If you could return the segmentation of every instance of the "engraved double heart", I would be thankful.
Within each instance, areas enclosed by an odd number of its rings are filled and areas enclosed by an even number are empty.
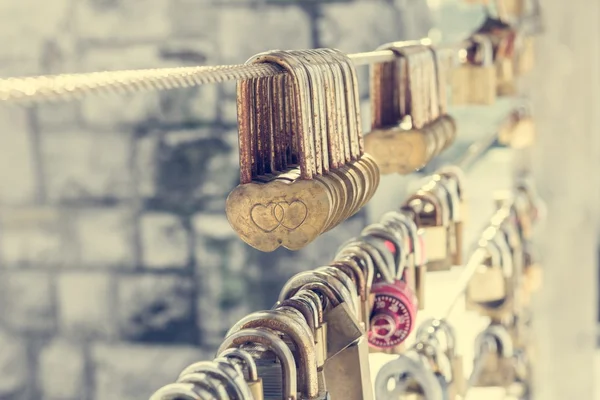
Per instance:
[[[295,230],[303,224],[307,217],[308,213],[307,206],[299,200],[288,202],[283,201],[279,202],[271,202],[267,204],[255,204],[250,211],[250,215],[251,219],[257,227],[266,233],[270,233],[281,226],[291,231]]]

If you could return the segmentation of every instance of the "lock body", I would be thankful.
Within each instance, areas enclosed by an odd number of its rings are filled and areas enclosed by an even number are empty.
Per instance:
[[[365,148],[368,153],[374,157],[377,162],[381,174],[388,174],[397,173],[402,175],[411,173],[424,167],[433,155],[436,145],[436,140],[432,133],[428,133],[424,130],[406,130],[399,127],[373,130],[370,134],[365,137]]]
[[[324,369],[324,373],[327,391],[333,399],[364,400],[373,400],[373,386],[371,382],[371,378],[369,364],[369,350],[367,340],[363,337],[356,341],[332,358],[327,360]]]
[[[375,296],[375,300],[370,319],[370,329],[368,333],[368,342],[370,346],[376,349],[388,349],[397,347],[404,342],[404,341],[413,330],[417,311],[417,300],[415,295],[408,285],[404,281],[396,280],[394,283],[378,282],[373,285],[372,292]]]
[[[477,105],[490,105],[495,103],[497,87],[497,72],[493,65],[485,66],[461,65],[453,72],[452,79],[452,100],[453,104],[460,105],[472,104]]]

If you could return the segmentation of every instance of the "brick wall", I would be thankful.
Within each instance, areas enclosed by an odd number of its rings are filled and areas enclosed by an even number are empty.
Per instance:
[[[0,108],[0,162],[0,400],[145,400],[154,389],[172,380],[183,367],[196,360],[210,357],[228,327],[244,314],[272,305],[283,281],[296,272],[317,266],[332,256],[332,249],[361,229],[364,216],[359,215],[300,252],[279,251],[264,255],[243,244],[231,231],[224,214],[225,197],[238,181],[235,85],[229,84],[131,96],[91,97],[79,102],[23,108]],[[371,50],[383,42],[425,35],[430,24],[423,0],[318,2],[151,0],[141,3],[128,0],[55,0],[51,2],[23,0],[0,3],[0,76],[190,65],[240,63],[259,51],[280,48],[336,47],[349,52]],[[362,93],[366,97],[366,69],[361,69]]]

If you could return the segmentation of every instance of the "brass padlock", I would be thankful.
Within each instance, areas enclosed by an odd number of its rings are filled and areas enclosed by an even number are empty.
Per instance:
[[[456,105],[472,104],[473,105],[490,105],[495,103],[496,97],[497,83],[496,68],[494,64],[493,44],[489,36],[481,34],[474,34],[471,38],[472,46],[466,50],[466,54],[465,58],[457,68],[452,72],[452,103]]]
[[[334,356],[327,359],[324,368],[324,377],[327,384],[327,391],[333,399],[340,398],[351,400],[372,400],[372,388],[368,356],[369,352],[366,337],[363,335]],[[344,297],[344,303],[350,303],[353,299]],[[335,268],[330,267],[327,271],[333,275]],[[330,334],[336,333],[333,329]],[[331,326],[329,322],[327,326]],[[335,270],[341,272],[341,270]]]
[[[506,328],[498,324],[492,324],[479,334],[475,341],[475,357],[474,364],[481,367],[478,379],[473,382],[473,386],[478,387],[488,387],[492,386],[507,387],[515,381],[514,354],[514,350],[512,340],[510,335]]]
[[[511,30],[506,33],[501,38],[496,48],[494,59],[495,67],[496,65],[497,87],[497,94],[501,96],[514,96],[517,92],[517,85],[515,77],[515,65],[514,44],[516,33]]]
[[[426,253],[424,247],[424,235],[423,230],[419,230],[414,221],[414,212],[405,210],[403,211],[394,211],[386,213],[381,220],[383,224],[397,223],[406,229],[406,246],[409,250],[406,261],[407,265],[406,271],[404,279],[409,287],[413,289],[417,297],[418,309],[421,310],[425,308],[425,298],[427,263]]]
[[[414,213],[416,225],[424,231],[424,246],[427,256],[427,270],[448,270],[451,266],[451,256],[448,246],[448,231],[450,223],[450,213],[448,201],[435,184],[418,191],[411,196],[405,203],[403,207],[408,209]],[[437,189],[437,193],[431,192]]]
[[[445,87],[447,83],[445,76],[448,67],[446,59],[449,53],[417,42],[398,42],[384,45],[380,49],[391,50],[399,56],[396,60],[373,65],[371,85],[372,91],[372,130],[365,138],[366,149],[378,162],[382,174],[400,173],[407,174],[423,168],[430,160],[453,142],[456,134],[455,121],[446,112]]]
[[[492,240],[483,242],[485,243],[480,248],[484,248],[488,255],[487,260],[476,269],[467,286],[466,293],[466,302],[469,310],[480,310],[488,305],[491,306],[498,305],[504,302],[509,294],[509,287],[510,283],[505,273],[503,266],[503,258],[499,248]]]

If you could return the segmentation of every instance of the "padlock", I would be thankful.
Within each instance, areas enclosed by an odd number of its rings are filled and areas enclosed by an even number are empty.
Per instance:
[[[369,301],[368,296],[370,292],[370,288],[368,288],[367,278],[364,270],[360,267],[358,262],[352,258],[336,259],[328,264],[335,268],[337,268],[345,272],[349,277],[350,275],[356,285],[359,300],[358,315],[358,320],[362,323],[364,331],[367,331],[367,325],[365,322],[368,317],[366,312]]]
[[[448,250],[448,231],[450,220],[450,212],[447,198],[443,198],[440,194],[439,188],[431,187],[427,187],[426,190],[420,190],[411,196],[404,204],[403,209],[407,209],[413,212],[417,226],[424,231],[424,247],[426,248],[428,261],[427,266],[428,271],[445,270],[449,269],[451,265],[451,255]],[[437,194],[431,191],[437,188]]]
[[[392,273],[395,279],[400,279],[403,277],[406,264],[407,249],[405,247],[404,239],[399,231],[391,229],[385,225],[376,223],[367,226],[361,233],[361,237],[368,236],[372,236],[384,240],[388,251],[393,254],[394,261],[394,265]]]
[[[432,178],[436,185],[439,189],[440,195],[446,202],[448,206],[449,215],[447,241],[448,254],[445,264],[451,267],[457,257],[461,243],[457,237],[457,228],[456,223],[461,220],[460,211],[461,207],[459,195],[458,191],[454,183],[438,174],[434,174]]]
[[[466,189],[466,178],[463,171],[458,167],[449,165],[439,168],[436,173],[446,178],[453,186],[453,188],[456,192],[460,202],[460,207],[458,215],[458,218],[454,218],[456,241],[457,252],[454,254],[453,265],[462,265],[463,261],[464,241],[464,231],[468,218],[468,207]]]
[[[430,336],[425,337],[415,343],[414,348],[421,358],[423,362],[429,364],[437,379],[445,399],[454,399],[456,398],[452,383],[454,380],[451,362],[446,352],[444,352],[437,338]],[[418,395],[422,394],[420,389],[414,392]]]
[[[444,389],[443,384],[432,368],[430,363],[425,360],[415,349],[411,349],[382,366],[376,377],[374,386],[375,390],[375,397],[378,399],[387,399],[410,398],[409,396],[416,394],[422,399],[433,400],[444,400]]]
[[[392,282],[394,279],[394,274],[395,264],[394,255],[389,250],[385,244],[385,241],[371,236],[365,236],[358,238],[352,238],[343,244],[337,252],[341,252],[345,247],[357,247],[365,251],[369,256],[373,263],[375,274],[379,276],[387,282]]]
[[[242,363],[246,368],[247,383],[252,395],[252,400],[263,400],[263,384],[262,380],[258,374],[256,363],[250,354],[242,349],[230,348],[221,353],[219,357],[224,357]]]
[[[482,247],[487,251],[488,255],[487,261],[476,269],[468,283],[465,295],[467,305],[470,310],[479,309],[487,304],[494,305],[502,303],[508,295],[508,285],[507,278],[503,269],[502,258],[499,248],[490,241],[485,241]]]
[[[345,346],[340,350],[328,356],[323,369],[325,382],[327,382],[327,391],[333,398],[362,399],[370,399],[372,395],[372,388],[370,377],[367,343],[361,334],[357,339]],[[351,290],[344,290],[342,271],[331,267],[323,267],[313,272],[315,278],[323,279],[318,282],[313,282],[313,285],[325,282],[330,286],[331,292],[335,292],[337,296],[326,295],[333,309],[341,307],[335,302],[339,299],[343,300],[341,304],[347,304],[352,303]],[[342,321],[334,316],[327,323],[327,337],[337,336],[338,332],[348,330],[346,326],[338,326],[339,321],[347,325],[349,321]],[[307,283],[303,288],[316,288]],[[355,320],[350,323],[357,326],[359,321]],[[335,341],[339,342],[339,338],[334,337]],[[335,342],[333,346],[339,345]],[[327,311],[324,316],[327,317]]]
[[[357,239],[352,239],[344,244],[342,248],[346,246],[356,246],[365,250],[370,255],[376,270],[379,274],[380,278],[377,279],[377,284],[374,283],[371,289],[372,307],[369,311],[369,319],[370,333],[376,328],[371,325],[375,321],[373,318],[373,313],[376,307],[379,290],[382,286],[387,287],[386,283],[393,286],[400,282],[395,277],[404,263],[402,259],[396,256],[401,252],[396,253],[386,246],[386,242],[392,244],[394,248],[399,248],[402,246],[396,237],[390,234],[386,235],[385,226],[377,228],[375,225],[371,230],[367,229],[363,231],[363,235]],[[396,353],[404,348],[401,345],[402,339],[393,346],[384,347],[370,345],[369,352],[380,351]],[[403,301],[409,301],[416,302],[413,294],[407,293],[407,297]],[[403,286],[398,290],[402,291],[411,290]],[[369,231],[373,234],[369,236]]]
[[[376,349],[387,349],[394,348],[403,343],[413,329],[415,324],[417,309],[417,300],[412,289],[404,281],[396,280],[392,284],[384,281],[376,282],[373,286],[372,291],[375,295],[375,301],[370,318],[370,330],[368,334],[369,345]]]
[[[286,343],[272,330],[265,328],[259,328],[255,329],[244,329],[236,332],[226,337],[223,341],[217,352],[217,357],[227,349],[240,347],[244,345],[256,343],[260,344],[265,347],[268,351],[275,355],[278,364],[274,364],[281,372],[281,389],[277,390],[280,396],[274,397],[265,395],[265,400],[273,400],[278,399],[293,400],[297,400],[297,374],[296,361],[292,352]],[[259,373],[260,377],[264,375]],[[267,387],[265,382],[265,388]]]
[[[339,287],[332,286],[332,281],[325,278],[310,271],[298,273],[288,280],[282,289],[279,296],[279,301],[282,301],[292,296],[301,289],[311,290],[316,292],[326,299],[328,304],[324,313],[323,318],[327,328],[327,359],[331,358],[362,337],[364,332],[352,309],[352,305],[347,303],[344,297],[340,292]]]
[[[338,260],[344,262],[346,259],[356,263],[363,272],[366,281],[365,292],[365,300],[362,305],[362,309],[361,314],[363,318],[361,321],[361,325],[364,329],[365,333],[369,328],[369,318],[374,299],[371,293],[371,289],[376,273],[373,259],[371,257],[368,252],[358,245],[352,246],[345,246],[336,254],[334,262]]]
[[[356,72],[348,57],[336,50],[327,49],[292,51],[274,51],[253,56],[247,63],[274,63],[288,72],[283,76],[242,80],[238,87],[238,117],[240,128],[240,184],[228,197],[226,207],[228,220],[234,229],[245,242],[262,251],[272,251],[281,246],[293,250],[298,250],[358,211],[372,196],[379,182],[378,166],[363,150]]]
[[[467,390],[467,382],[463,368],[463,359],[456,349],[456,336],[454,328],[444,319],[429,319],[422,322],[416,333],[417,340],[420,341],[426,338],[430,340],[433,338],[439,343],[438,334],[443,333],[445,340],[445,353],[450,363],[452,379],[449,389],[450,399],[454,399],[458,396],[464,397]]]
[[[419,230],[414,221],[415,219],[414,214],[411,210],[398,211],[400,212],[393,211],[386,214],[382,217],[382,223],[386,223],[395,222],[403,225],[407,231],[407,246],[410,250],[409,256],[407,261],[408,267],[407,272],[404,277],[409,287],[413,288],[416,296],[419,310],[424,309],[425,303],[425,297],[427,265],[428,259],[426,253],[424,237],[424,230]]]
[[[319,395],[319,380],[317,368],[317,355],[315,349],[314,339],[310,330],[304,319],[295,318],[290,315],[278,310],[268,310],[266,311],[261,311],[250,314],[238,321],[228,332],[226,337],[244,329],[257,328],[267,328],[284,334],[291,342],[295,351],[296,360],[300,367],[298,371],[299,391],[305,394],[310,398]]]
[[[236,386],[242,394],[242,398],[251,398],[253,395],[247,382],[244,376],[242,368],[236,363],[227,358],[222,357],[218,357],[213,360],[213,363],[217,364],[220,370],[224,371],[230,379]]]
[[[493,45],[489,36],[481,34],[474,34],[470,40],[472,44],[465,52],[465,58],[458,68],[454,69],[452,73],[452,103],[456,105],[490,105],[495,103],[497,83],[496,70],[494,63]]]
[[[371,85],[372,91],[372,131],[365,138],[366,151],[373,155],[379,165],[382,174],[400,173],[407,174],[422,168],[453,141],[456,131],[453,119],[445,117],[445,99],[440,99],[440,87],[447,84],[446,79],[439,79],[440,74],[445,73],[446,66],[437,64],[436,50],[417,42],[399,42],[383,45],[379,49],[392,50],[399,57],[392,61],[373,65]],[[433,125],[436,120],[443,123]]]
[[[478,375],[472,384],[476,387],[485,387],[494,386],[507,387],[515,381],[514,356],[514,352],[512,340],[508,331],[502,325],[492,324],[486,328],[483,332],[478,335],[475,341],[475,357],[474,364],[480,367]]]

